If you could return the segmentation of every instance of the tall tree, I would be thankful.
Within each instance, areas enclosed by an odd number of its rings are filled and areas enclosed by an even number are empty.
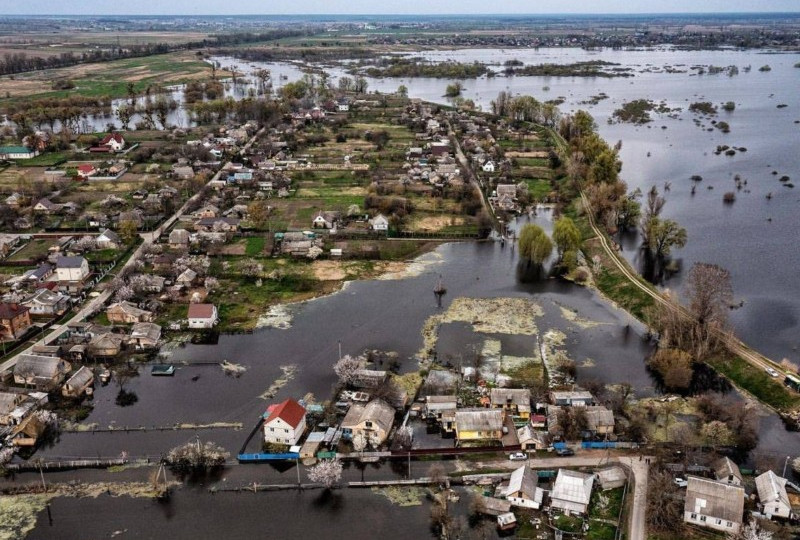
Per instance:
[[[552,242],[540,226],[530,224],[526,224],[522,228],[518,242],[520,251],[520,256],[536,264],[541,264],[549,257],[552,252],[553,246]]]
[[[658,258],[662,258],[669,255],[674,247],[680,248],[685,246],[687,239],[687,230],[681,227],[673,220],[664,220],[657,218],[650,219],[647,229],[647,243],[650,250],[653,255]]]
[[[557,247],[560,258],[563,258],[564,254],[569,251],[576,251],[580,248],[581,242],[581,234],[579,230],[572,220],[568,217],[562,217],[555,222],[553,233],[553,239]]]

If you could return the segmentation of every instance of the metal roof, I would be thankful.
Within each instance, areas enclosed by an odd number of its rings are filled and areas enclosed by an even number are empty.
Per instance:
[[[688,476],[688,483],[685,501],[684,511],[709,516],[739,524],[741,524],[744,504],[744,489],[739,486],[735,486],[713,480],[692,476]]]

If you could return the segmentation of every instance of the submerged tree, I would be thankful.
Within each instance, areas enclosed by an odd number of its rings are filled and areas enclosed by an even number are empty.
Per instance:
[[[520,256],[535,264],[543,264],[551,254],[553,249],[553,243],[541,227],[531,224],[526,224],[522,228],[518,242],[520,251]]]
[[[577,252],[581,244],[581,235],[580,231],[574,223],[569,217],[562,217],[555,222],[552,236],[557,248],[560,259],[564,258],[565,253],[570,252]]]
[[[342,475],[343,467],[341,461],[337,459],[332,459],[328,460],[322,460],[308,470],[308,478],[313,482],[322,484],[329,490],[340,481]]]
[[[361,357],[355,357],[348,355],[343,355],[334,365],[334,371],[342,384],[349,385],[356,381],[357,373],[363,367],[365,360]]]
[[[172,470],[179,473],[186,473],[203,471],[223,466],[225,462],[231,455],[223,448],[210,441],[203,444],[198,439],[194,442],[190,442],[172,449],[165,458],[165,461]]]

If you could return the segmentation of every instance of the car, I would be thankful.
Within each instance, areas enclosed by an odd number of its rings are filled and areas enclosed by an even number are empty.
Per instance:
[[[522,452],[516,452],[509,455],[509,459],[512,461],[523,461],[528,459],[528,455]]]
[[[778,377],[779,375],[779,373],[774,369],[770,367],[767,367],[765,371],[772,377]]]
[[[556,450],[556,454],[561,457],[575,456],[575,452],[572,449],[568,448],[560,448]]]
[[[680,478],[674,478],[674,483],[677,487],[682,488],[686,488],[688,485],[688,481],[684,479]]]

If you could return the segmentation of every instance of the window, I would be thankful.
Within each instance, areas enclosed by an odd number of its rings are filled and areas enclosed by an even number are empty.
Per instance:
[[[372,427],[372,422],[370,421],[366,421],[365,424],[366,428],[371,429]]]
[[[700,516],[700,521],[702,522],[706,522],[707,517],[705,516]]]
[[[730,527],[728,528],[732,527],[733,523],[732,525],[732,522],[728,521],[727,523],[727,527]]]
[[[275,431],[275,428],[274,427],[270,427],[270,431],[273,432]]]
[[[284,429],[285,434],[286,433],[287,433],[291,432],[287,429]]]
[[[697,515],[696,513],[692,513],[691,515],[691,519],[695,520],[697,519]]]
[[[722,521],[721,519],[717,519],[716,522],[717,525],[721,525]]]

